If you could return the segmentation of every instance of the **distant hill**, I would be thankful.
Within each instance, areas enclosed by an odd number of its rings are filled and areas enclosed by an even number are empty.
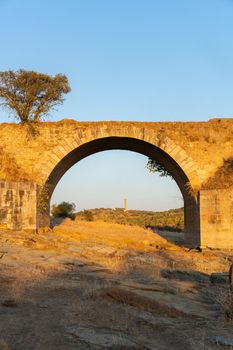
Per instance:
[[[97,221],[111,222],[121,224],[133,225],[137,225],[143,227],[154,227],[163,230],[178,231],[182,231],[184,227],[184,212],[183,208],[176,209],[172,209],[167,211],[158,212],[138,210],[125,210],[121,208],[112,209],[108,208],[99,208],[97,209],[92,209],[81,211],[76,214],[76,220]]]

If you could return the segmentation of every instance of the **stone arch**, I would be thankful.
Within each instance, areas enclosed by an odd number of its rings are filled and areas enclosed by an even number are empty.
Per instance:
[[[79,161],[84,158],[92,154],[106,150],[112,150],[117,149],[133,151],[155,159],[168,170],[173,177],[181,191],[184,199],[185,215],[185,226],[186,240],[189,245],[199,245],[199,241],[200,229],[199,220],[198,199],[192,194],[192,187],[197,175],[194,163],[181,148],[172,141],[166,137],[160,136],[155,136],[154,132],[139,128],[132,127],[131,130],[113,129],[115,131],[98,128],[91,129],[78,133],[77,137],[72,137],[58,145],[50,155],[50,161],[46,163],[46,167],[43,170],[45,180],[43,184],[42,196],[47,203],[47,215],[43,211],[43,215],[38,215],[38,227],[48,225],[48,215],[50,198],[57,184],[66,171]]]
[[[182,169],[188,178],[191,185],[194,188],[199,185],[199,180],[201,176],[200,172],[192,159],[178,144],[162,133],[155,133],[153,129],[131,125],[122,127],[117,125],[110,128],[106,125],[102,126],[97,125],[91,128],[77,130],[73,133],[67,139],[63,139],[53,150],[48,152],[46,156],[44,155],[40,170],[41,176],[41,184],[44,184],[56,165],[69,153],[81,146],[92,141],[103,138],[112,137],[126,137],[145,141],[161,149],[173,159]]]

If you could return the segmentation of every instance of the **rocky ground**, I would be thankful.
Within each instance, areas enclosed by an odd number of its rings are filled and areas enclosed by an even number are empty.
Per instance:
[[[67,220],[62,225],[42,234],[35,234],[24,232],[14,233],[2,230],[0,234],[0,350],[29,350],[124,349],[172,349],[176,350],[207,349],[233,349],[233,324],[231,319],[233,312],[230,296],[227,272],[233,260],[233,252],[189,250],[181,246],[183,239],[182,234],[170,234],[162,233],[164,237],[142,228],[103,223],[72,222]]]

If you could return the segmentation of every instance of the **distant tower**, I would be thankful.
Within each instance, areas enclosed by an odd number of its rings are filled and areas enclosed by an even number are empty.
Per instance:
[[[127,198],[124,198],[124,209],[126,212],[127,208]]]

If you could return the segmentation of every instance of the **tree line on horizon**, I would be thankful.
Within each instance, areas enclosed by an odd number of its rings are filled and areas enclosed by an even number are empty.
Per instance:
[[[175,231],[181,232],[184,228],[184,208],[172,209],[165,211],[160,211],[130,210],[125,210],[122,208],[117,208],[113,209],[109,208],[101,208],[91,209],[75,212],[76,208],[74,203],[66,202],[62,202],[59,204],[53,204],[51,213],[53,218],[69,218],[73,220],[80,221],[101,221],[121,224],[130,225],[135,225],[148,228],[149,227],[158,229],[162,230]]]

